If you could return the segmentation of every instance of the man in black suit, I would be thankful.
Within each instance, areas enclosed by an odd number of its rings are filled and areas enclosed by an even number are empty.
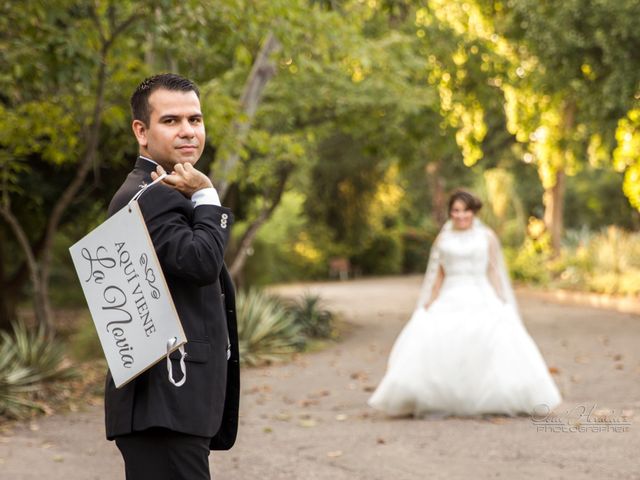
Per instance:
[[[204,149],[205,131],[197,86],[190,81],[173,73],[150,77],[139,85],[131,99],[133,119],[132,127],[139,145],[139,156],[133,170],[110,202],[109,216],[123,208],[140,188],[167,172],[171,172],[163,181],[147,189],[139,199],[140,207],[188,341],[186,345],[186,381],[180,388],[169,381],[166,362],[160,362],[120,389],[116,389],[110,373],[106,381],[105,404],[107,438],[115,441],[124,458],[127,480],[191,480],[210,479],[208,457],[210,449],[229,449],[234,444],[237,428],[239,393],[239,359],[233,285],[222,261],[233,218],[229,209],[222,207],[209,178],[194,168]],[[180,381],[179,351],[171,355],[176,384]]]

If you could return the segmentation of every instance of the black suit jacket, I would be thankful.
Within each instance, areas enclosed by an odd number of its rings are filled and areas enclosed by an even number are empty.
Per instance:
[[[108,439],[153,427],[163,427],[174,431],[211,438],[211,449],[229,449],[235,441],[238,418],[239,388],[239,361],[234,288],[223,262],[224,253],[233,219],[230,209],[205,204],[194,208],[191,201],[175,190],[160,183],[146,190],[138,201],[175,305],[188,341],[185,346],[187,379],[183,386],[177,387],[169,383],[165,361],[160,362],[120,389],[116,389],[109,372],[107,376],[105,392],[106,431]],[[109,207],[110,216],[126,205],[143,184],[149,184],[152,180],[150,174],[155,168],[154,164],[139,157],[134,169],[114,196]],[[174,378],[178,381],[181,377],[177,351],[172,354]],[[228,348],[231,356],[227,360]]]

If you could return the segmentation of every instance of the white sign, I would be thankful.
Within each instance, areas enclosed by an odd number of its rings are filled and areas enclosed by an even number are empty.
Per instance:
[[[70,248],[70,252],[116,387],[122,386],[166,356],[168,341],[175,338],[175,342],[170,342],[171,350],[175,350],[187,341],[137,201],[132,201]]]

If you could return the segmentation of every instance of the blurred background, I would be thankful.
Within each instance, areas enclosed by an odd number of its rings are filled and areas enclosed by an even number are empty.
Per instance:
[[[40,382],[83,372],[84,378],[101,378],[91,391],[98,392],[105,365],[94,371],[81,362],[102,357],[67,248],[104,220],[108,203],[135,161],[138,148],[130,129],[129,96],[144,77],[172,70],[199,84],[209,143],[198,167],[210,175],[236,219],[226,262],[239,288],[261,296],[259,288],[274,283],[424,272],[431,243],[447,216],[446,201],[453,188],[466,187],[486,202],[480,216],[499,233],[514,280],[528,285],[639,297],[640,287],[640,5],[636,0],[421,0],[192,0],[120,1],[27,0],[0,4],[0,329],[4,331],[0,352],[0,414],[7,416],[47,409]],[[327,311],[315,309],[318,299],[306,298],[296,311],[311,311],[301,322],[327,322]],[[302,326],[298,325],[287,348],[298,348]],[[74,395],[72,382],[59,396]],[[321,323],[326,338],[332,329]],[[273,329],[284,328],[275,318]]]

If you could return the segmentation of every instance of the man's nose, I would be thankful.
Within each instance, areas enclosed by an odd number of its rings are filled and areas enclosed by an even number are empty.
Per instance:
[[[190,123],[188,119],[183,120],[180,125],[181,127],[179,133],[180,137],[186,137],[190,138],[195,136],[195,130],[194,126]]]

